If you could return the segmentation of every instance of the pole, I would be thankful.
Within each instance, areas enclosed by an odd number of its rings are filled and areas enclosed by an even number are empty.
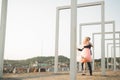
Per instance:
[[[79,26],[79,45],[81,45],[82,39],[82,26]],[[79,71],[81,71],[81,62],[79,62]]]
[[[76,68],[77,70],[76,64],[77,66],[76,59],[76,40],[77,32],[76,34],[77,30],[76,28],[77,24],[77,0],[71,0],[71,29],[70,36],[71,34],[70,41],[70,80],[76,80]]]
[[[59,11],[60,10],[56,9],[56,27],[55,40],[55,55],[54,68],[54,73],[57,73],[58,71],[58,48],[59,36]]]
[[[104,34],[105,30],[104,26],[105,27],[104,21],[105,23],[104,19],[105,20],[104,7],[104,3],[103,1],[101,8],[101,24],[102,22],[101,27],[102,25],[101,30],[102,35],[100,36],[102,36],[101,43],[101,65],[102,71],[102,75],[103,75],[107,74],[105,72],[105,40],[104,42],[105,36]]]
[[[94,67],[95,60],[94,59],[95,55],[94,48],[93,49],[93,54],[92,52],[93,58],[92,69],[92,70],[96,69]],[[92,34],[92,39],[93,45],[94,47],[94,34]]]
[[[116,71],[116,47],[114,46],[116,46],[115,42],[116,44],[115,37],[115,21],[113,24],[113,45],[114,49],[113,47],[114,51],[114,71]]]
[[[0,31],[0,77],[4,76],[3,75],[3,70],[4,56],[4,51],[5,41],[5,37],[6,25],[7,11],[7,1],[9,0],[2,0],[2,4],[1,13],[1,18]]]
[[[107,71],[109,68],[108,69],[109,65],[108,66],[109,62],[109,58],[108,53],[109,55],[108,46],[107,44]]]

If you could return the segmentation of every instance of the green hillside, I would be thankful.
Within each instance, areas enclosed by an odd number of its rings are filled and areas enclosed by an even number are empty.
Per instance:
[[[35,63],[36,61],[40,63],[53,64],[54,64],[54,57],[53,56],[49,56],[47,57],[37,57],[31,58],[24,60],[4,60],[4,65],[12,64],[10,65],[14,66],[13,65],[17,67],[17,66],[21,67],[19,66],[29,66],[31,64]],[[59,57],[58,55],[58,59],[60,63],[64,63],[69,64],[70,59],[64,56],[60,55]]]

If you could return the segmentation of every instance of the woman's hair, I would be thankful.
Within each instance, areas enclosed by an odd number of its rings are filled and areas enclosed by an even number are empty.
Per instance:
[[[90,37],[85,37],[83,41],[83,44],[88,44],[90,40]]]
[[[89,40],[92,38],[88,37]]]
[[[85,41],[90,41],[90,37],[85,37]]]

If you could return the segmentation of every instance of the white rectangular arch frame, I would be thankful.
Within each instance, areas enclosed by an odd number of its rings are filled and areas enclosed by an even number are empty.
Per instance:
[[[112,43],[107,43],[107,70],[108,68],[108,60],[109,54],[108,56],[109,53],[109,49],[108,51],[109,45],[113,45],[114,44]],[[115,44],[119,44],[120,45],[120,41],[119,43],[115,43]],[[120,46],[119,47],[119,53],[120,51]],[[115,55],[112,57],[117,57]],[[109,39],[109,40],[113,40],[114,39]],[[120,40],[120,39],[115,39],[116,40]],[[114,63],[115,65],[116,60]],[[114,47],[115,46],[113,46],[113,47]],[[114,54],[115,54],[115,53],[114,52]],[[112,55],[112,54],[111,53],[111,55]]]
[[[72,9],[71,12],[71,38],[69,39],[71,39],[70,43],[71,41],[70,54],[70,79],[72,80],[76,80],[76,57],[74,56],[76,56],[75,52],[76,54],[76,48],[75,50],[76,46],[76,28],[77,24],[75,23],[77,23],[76,18],[77,11],[76,8],[86,7],[93,6],[101,5],[101,28],[102,38],[101,42],[102,44],[101,49],[102,47],[102,53],[103,53],[105,52],[104,47],[105,47],[104,36],[105,38],[104,34],[105,30],[104,32],[104,22],[105,18],[104,11],[104,1],[96,2],[87,3],[81,4],[77,4],[76,6],[77,1],[75,0],[71,0],[71,7],[70,5],[66,6],[61,6],[56,8],[56,31],[55,35],[56,33],[55,40],[55,61],[54,65],[55,63],[54,69],[54,73],[57,73],[58,69],[58,48],[59,32],[59,11],[61,10],[68,9]],[[106,56],[102,55],[102,63],[103,61],[102,70],[102,75],[105,75],[105,68],[104,64],[105,65],[104,61],[105,57]],[[75,39],[72,39],[73,38]]]
[[[107,47],[107,64],[108,64],[108,47]],[[93,60],[93,70],[94,70],[94,60]],[[105,39],[105,40],[114,40],[110,38],[109,39]],[[115,40],[119,40],[120,38],[115,38]],[[94,59],[95,54],[93,53],[93,59]],[[115,44],[118,44],[118,43],[115,43]],[[107,69],[108,69],[108,66],[107,66]],[[120,44],[120,42],[119,43]],[[115,48],[116,49],[116,47]],[[93,51],[93,52],[95,52]],[[109,33],[109,32],[108,32]],[[94,38],[93,39],[94,39]],[[108,46],[108,45],[107,45]],[[115,56],[115,55],[114,55]],[[114,58],[115,58],[115,57]]]
[[[116,33],[120,33],[119,31],[115,32],[115,24],[114,26],[115,22],[111,23],[113,24],[113,32],[105,32],[105,34],[113,34],[113,41],[114,51],[114,55],[115,57],[116,55],[116,47],[115,49],[116,44],[114,43],[116,43],[115,39],[115,35]],[[93,33],[92,35],[93,45],[94,43],[94,35],[102,34],[100,33]],[[116,65],[114,64],[114,72],[116,69]],[[116,61],[116,58],[114,57],[114,63]],[[93,58],[94,56],[94,49],[93,51]],[[94,60],[93,63],[94,65]]]
[[[2,0],[1,14],[1,18],[0,22],[1,20],[0,27],[0,77],[4,76],[3,75],[3,69],[4,57],[4,53],[5,39],[6,25],[7,11],[7,4],[8,0]]]

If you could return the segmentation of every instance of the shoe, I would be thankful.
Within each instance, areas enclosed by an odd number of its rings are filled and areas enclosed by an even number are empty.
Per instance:
[[[84,73],[82,73],[82,75],[87,75]]]
[[[92,76],[92,74],[89,75]]]

